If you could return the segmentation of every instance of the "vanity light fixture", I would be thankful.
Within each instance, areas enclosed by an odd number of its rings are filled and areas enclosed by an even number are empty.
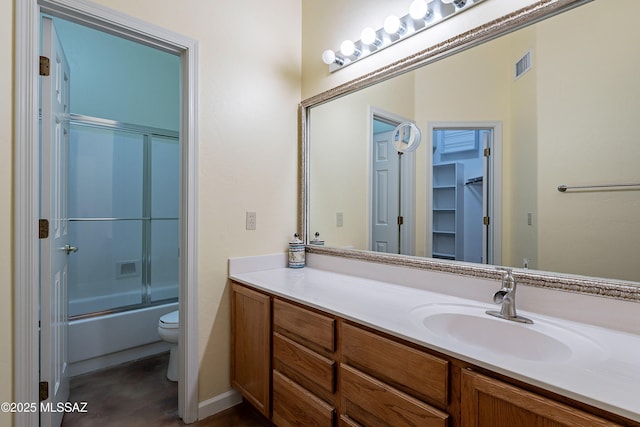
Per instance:
[[[466,10],[475,5],[486,0],[413,0],[410,5],[408,13],[401,17],[390,15],[385,19],[383,27],[377,30],[372,27],[367,27],[361,32],[359,41],[347,40],[343,41],[338,51],[330,50],[325,50],[322,55],[323,62],[329,66],[329,71],[333,72],[360,60],[370,55],[394,44]]]

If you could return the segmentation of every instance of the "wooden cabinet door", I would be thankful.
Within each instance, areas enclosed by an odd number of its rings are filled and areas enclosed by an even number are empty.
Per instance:
[[[271,336],[270,322],[271,316],[270,297],[232,282],[231,295],[231,378],[232,385],[240,391],[243,396],[266,417],[270,417],[270,358]]]
[[[470,371],[462,371],[462,427],[564,427],[587,426],[591,427],[604,426],[618,426],[616,424],[547,398],[535,394],[486,376]]]

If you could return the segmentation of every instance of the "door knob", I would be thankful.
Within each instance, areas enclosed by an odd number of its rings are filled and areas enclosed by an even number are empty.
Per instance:
[[[74,253],[78,251],[78,248],[67,244],[66,246],[65,244],[64,250],[65,250],[67,254]]]

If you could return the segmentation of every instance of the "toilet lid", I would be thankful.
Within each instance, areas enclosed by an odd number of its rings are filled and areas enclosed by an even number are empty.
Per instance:
[[[160,317],[160,322],[162,326],[162,327],[170,329],[177,328],[179,328],[179,311],[175,311],[164,315]]]

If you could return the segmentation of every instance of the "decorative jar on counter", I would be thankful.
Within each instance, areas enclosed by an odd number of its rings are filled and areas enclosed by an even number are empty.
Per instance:
[[[298,234],[296,233],[293,240],[289,244],[289,259],[288,263],[290,268],[303,268],[305,265],[305,246],[302,240],[300,239]]]

